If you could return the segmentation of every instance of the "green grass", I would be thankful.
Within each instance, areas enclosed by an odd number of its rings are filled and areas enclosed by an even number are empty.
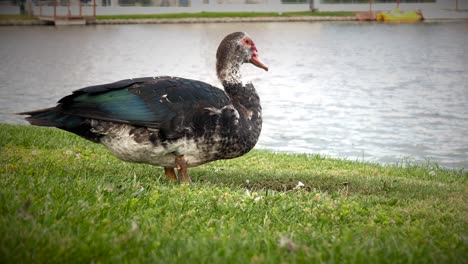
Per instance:
[[[239,17],[243,18],[248,17],[281,17],[304,16],[354,16],[354,12],[315,12],[305,11],[303,12],[286,12],[282,13],[274,12],[210,12],[188,13],[160,14],[146,14],[124,15],[99,15],[95,18],[100,19],[168,19],[191,18],[225,18]]]
[[[285,12],[281,13],[275,12],[210,12],[188,13],[159,14],[143,14],[121,15],[98,15],[95,17],[99,20],[116,19],[169,19],[192,18],[232,18],[267,17],[283,17],[306,16],[354,16],[354,12],[316,12],[305,11],[301,12]],[[0,21],[5,20],[37,20],[36,18],[24,15],[7,15],[3,14],[5,15],[0,15]]]
[[[117,262],[176,263],[221,263],[465,263],[468,258],[468,203],[467,172],[462,170],[448,170],[431,163],[420,165],[406,163],[390,166],[341,160],[316,156],[278,154],[256,150],[241,158],[215,162],[191,169],[193,186],[173,184],[165,180],[161,169],[153,166],[126,163],[116,159],[102,147],[65,132],[55,129],[0,124],[0,263],[7,263],[113,263]],[[298,190],[292,189],[300,180],[305,186]]]

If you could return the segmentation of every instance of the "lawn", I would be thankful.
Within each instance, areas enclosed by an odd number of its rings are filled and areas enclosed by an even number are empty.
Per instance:
[[[192,18],[239,18],[262,17],[284,17],[307,16],[354,16],[354,12],[318,12],[305,11],[301,12],[285,12],[281,13],[275,12],[210,12],[188,13],[160,14],[145,14],[123,15],[99,15],[96,17],[98,20],[107,19],[169,19]]]
[[[161,169],[153,166],[127,163],[114,158],[102,147],[65,132],[55,129],[0,124],[0,263],[130,263],[318,263],[465,263],[468,258],[468,197],[467,172],[463,170],[448,170],[431,163],[417,165],[405,162],[395,165],[383,165],[341,160],[313,155],[288,155],[256,150],[241,158],[210,163],[190,170],[194,186],[174,184],[165,180]],[[301,181],[304,186],[296,188]]]
[[[355,12],[347,12],[343,11],[333,12],[320,12],[302,11],[300,12],[284,12],[280,13],[276,12],[209,12],[187,13],[179,13],[157,14],[140,14],[118,15],[97,15],[96,18],[98,19],[169,19],[192,18],[231,18],[242,17],[240,18],[249,17],[286,17],[309,16],[354,16]],[[5,20],[36,20],[36,18],[25,15],[20,15],[0,14],[0,21]]]

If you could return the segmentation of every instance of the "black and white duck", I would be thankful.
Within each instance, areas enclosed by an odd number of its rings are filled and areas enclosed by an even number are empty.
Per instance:
[[[221,42],[216,53],[216,67],[217,75],[223,86],[223,90],[201,81],[167,76],[130,79],[107,84],[92,86],[80,89],[59,100],[57,106],[41,110],[19,113],[30,116],[25,119],[33,125],[55,127],[71,132],[91,141],[102,144],[117,157],[125,161],[150,164],[165,167],[165,176],[174,181],[192,182],[186,168],[200,165],[215,160],[236,158],[248,152],[255,146],[262,128],[262,111],[258,94],[251,83],[243,84],[241,80],[240,68],[243,63],[250,63],[265,70],[269,69],[259,58],[257,47],[249,36],[242,32],[236,32],[226,36]],[[178,170],[177,176],[173,168]]]

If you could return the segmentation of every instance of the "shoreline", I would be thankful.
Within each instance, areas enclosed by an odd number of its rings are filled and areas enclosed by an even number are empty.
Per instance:
[[[100,19],[93,21],[88,21],[87,24],[90,25],[97,25],[120,24],[169,24],[173,23],[175,24],[198,23],[225,23],[248,22],[295,22],[318,21],[356,21],[356,18],[351,16],[298,16],[296,17],[230,17],[208,18],[170,18],[148,19]]]
[[[106,25],[129,24],[177,24],[200,23],[225,23],[248,22],[296,22],[319,21],[357,21],[354,16],[293,16],[289,17],[230,17],[208,18],[151,18],[147,19],[143,18],[131,19],[99,19],[86,21],[86,25]],[[0,26],[28,26],[53,25],[49,22],[40,20],[0,20]]]
[[[193,24],[216,23],[244,23],[267,22],[327,22],[340,21],[359,22],[356,17],[352,16],[291,16],[289,17],[230,17],[208,18],[154,18],[120,19],[99,19],[86,21],[86,25],[114,25],[137,24]],[[0,20],[0,26],[50,26],[54,24],[49,21],[34,20]],[[448,22],[465,21],[468,19],[459,18],[447,19],[442,19],[426,19],[421,23],[428,22]],[[371,21],[363,21],[368,22],[386,23],[385,22]]]

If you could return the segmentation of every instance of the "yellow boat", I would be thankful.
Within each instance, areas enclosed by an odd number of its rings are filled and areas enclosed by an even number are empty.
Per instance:
[[[417,22],[423,20],[423,17],[420,11],[409,10],[407,11],[403,11],[398,8],[390,12],[381,12],[376,15],[376,21],[397,22]]]

